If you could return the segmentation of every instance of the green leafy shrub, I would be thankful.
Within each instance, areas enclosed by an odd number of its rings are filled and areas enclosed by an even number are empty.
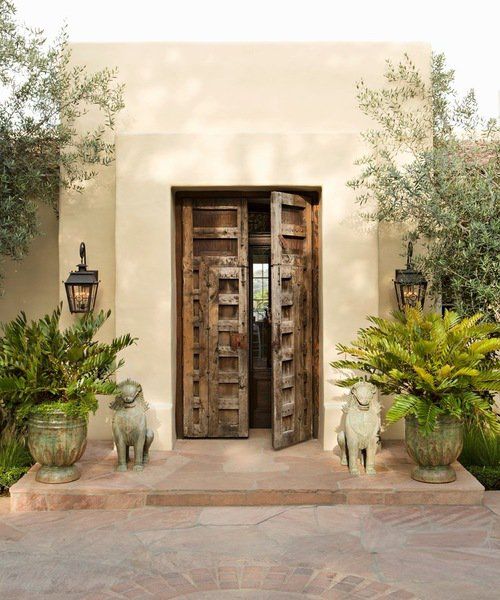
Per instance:
[[[458,461],[467,466],[474,465],[500,468],[500,435],[487,432],[475,427],[466,427],[464,433],[463,449]]]
[[[33,461],[24,441],[22,440],[18,440],[12,437],[3,435],[0,441],[0,469],[6,470],[13,467],[28,467],[32,465]]]
[[[357,370],[363,373],[338,382],[340,386],[349,387],[364,377],[379,388],[385,394],[394,394],[394,401],[386,416],[387,422],[391,423],[410,415],[416,416],[423,431],[428,433],[435,427],[437,418],[441,415],[453,415],[465,423],[498,433],[499,424],[492,407],[493,400],[492,393],[500,389],[500,372],[498,354],[500,347],[500,324],[483,322],[480,314],[462,319],[457,313],[446,311],[444,317],[436,313],[425,314],[418,308],[407,308],[404,313],[396,312],[393,320],[374,317],[368,318],[372,325],[359,331],[357,340],[350,345],[337,344],[337,351],[352,358],[331,362],[333,368]]]
[[[3,336],[0,340],[0,399],[6,419],[12,423],[16,420],[22,426],[31,414],[61,410],[69,416],[86,416],[97,409],[97,395],[114,394],[118,390],[112,376],[124,362],[116,360],[118,352],[134,343],[134,339],[128,334],[114,339],[109,343],[99,342],[93,339],[111,312],[89,313],[64,330],[59,329],[62,304],[55,310],[41,319],[28,322],[24,312],[9,323],[2,326]]]
[[[28,467],[13,467],[5,469],[0,466],[0,493],[4,493],[8,491],[10,487],[16,483],[29,469],[31,467],[27,466]]]
[[[18,438],[13,429],[3,430],[0,440],[0,493],[4,493],[19,479],[26,473],[34,462],[27,448],[23,438]]]
[[[462,452],[459,458],[460,463],[466,467],[484,486],[487,490],[500,490],[500,435],[489,433],[475,427],[467,427],[464,432],[464,443]]]
[[[483,466],[471,465],[467,466],[467,470],[478,479],[483,486],[488,490],[500,490],[500,466],[495,467],[487,466]]]

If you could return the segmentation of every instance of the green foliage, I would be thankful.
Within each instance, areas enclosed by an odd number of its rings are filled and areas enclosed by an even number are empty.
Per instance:
[[[13,467],[29,467],[34,463],[31,456],[22,437],[17,437],[11,430],[7,430],[2,433],[0,440],[0,470],[7,470]]]
[[[114,156],[114,146],[110,137],[116,115],[123,106],[123,86],[116,84],[117,69],[106,69],[93,73],[88,73],[85,67],[71,65],[71,53],[68,46],[67,32],[63,29],[53,44],[47,42],[43,31],[30,29],[16,22],[14,4],[9,0],[0,0],[0,257],[20,259],[27,253],[31,240],[40,232],[37,217],[39,202],[47,203],[57,211],[59,185],[81,191],[84,183],[96,176],[98,165],[110,165]],[[75,122],[90,111],[101,119],[94,129],[79,132]]]
[[[435,296],[442,295],[444,303],[450,303],[462,314],[472,315],[479,311],[500,322],[500,143],[498,120],[483,121],[479,116],[473,90],[461,100],[453,89],[454,72],[446,69],[444,55],[433,56],[430,84],[425,81],[407,55],[396,65],[388,61],[385,76],[387,84],[383,89],[371,89],[362,81],[357,85],[359,106],[375,123],[376,127],[363,134],[369,153],[356,162],[361,168],[360,175],[347,184],[357,192],[358,203],[376,208],[364,216],[370,219],[407,225],[409,239],[421,239],[423,251],[416,261],[417,266],[423,270],[430,282],[430,290]]]
[[[15,416],[21,425],[33,412],[45,412],[60,409],[70,416],[88,416],[89,412],[95,412],[97,405],[96,395],[114,394],[118,390],[112,375],[123,365],[123,360],[116,361],[117,353],[135,342],[128,334],[114,339],[109,343],[95,341],[94,337],[110,315],[110,311],[86,315],[62,332],[59,327],[62,304],[54,312],[40,319],[29,322],[24,313],[3,327],[3,336],[0,340],[0,399],[5,418],[8,423],[13,423]]]
[[[0,467],[0,493],[6,492],[13,485],[28,471],[30,467],[26,466],[27,467],[16,467],[6,468]]]
[[[3,430],[0,440],[0,493],[7,490],[28,471],[30,467],[34,462],[27,448],[23,438],[17,436],[12,428]]]
[[[465,466],[473,465],[500,468],[500,435],[489,433],[475,427],[470,427],[465,429],[464,434],[464,442],[462,452],[458,460]]]
[[[480,483],[484,486],[486,490],[500,491],[500,466],[493,467],[487,466],[468,465],[467,470],[478,479]]]
[[[404,313],[394,312],[394,320],[370,317],[371,326],[361,329],[356,340],[349,346],[337,344],[337,351],[351,357],[331,362],[333,368],[360,371],[385,394],[394,394],[394,401],[386,416],[387,422],[392,423],[408,415],[416,415],[423,432],[430,432],[435,426],[437,417],[441,415],[452,415],[467,423],[497,432],[499,428],[498,420],[492,409],[493,393],[500,390],[500,367],[498,355],[500,348],[500,325],[483,321],[480,314],[462,319],[457,313],[446,311],[444,317],[435,313],[426,314],[417,308],[407,308]],[[349,387],[363,376],[355,376],[338,382],[342,387]]]

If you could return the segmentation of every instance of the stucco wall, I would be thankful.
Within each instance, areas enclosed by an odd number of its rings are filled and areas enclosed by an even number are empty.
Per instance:
[[[4,323],[14,318],[21,310],[25,311],[29,318],[37,318],[53,310],[59,301],[59,288],[58,221],[53,210],[44,204],[39,211],[40,230],[41,234],[34,239],[27,255],[22,261],[6,260],[1,266],[5,277],[1,282],[2,292],[0,296],[0,322]]]
[[[363,77],[370,86],[382,85],[385,59],[398,60],[406,51],[424,74],[430,70],[430,48],[427,44],[341,43],[273,44],[75,44],[74,61],[92,69],[116,65],[125,84],[125,108],[117,121],[117,162],[80,195],[62,193],[59,238],[60,273],[66,273],[74,266],[80,240],[86,241],[90,266],[100,269],[101,285],[97,307],[113,308],[114,316],[103,333],[105,337],[128,330],[141,338],[138,345],[126,353],[127,363],[122,375],[132,375],[144,382],[146,397],[152,405],[150,418],[157,430],[157,447],[170,447],[173,439],[172,425],[175,354],[172,253],[172,186],[212,186],[313,185],[322,188],[321,231],[323,243],[321,252],[322,354],[321,435],[325,448],[333,447],[343,392],[335,388],[329,363],[335,342],[350,340],[368,313],[385,312],[392,301],[387,287],[392,269],[400,263],[398,238],[388,238],[359,220],[353,192],[345,187],[345,181],[355,173],[354,161],[362,152],[359,132],[371,125],[356,106],[355,82]],[[110,437],[105,401],[91,424],[90,437]],[[88,114],[80,123],[83,128],[94,118]]]

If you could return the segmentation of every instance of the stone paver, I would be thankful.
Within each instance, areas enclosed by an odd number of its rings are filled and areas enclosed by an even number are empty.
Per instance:
[[[481,504],[484,492],[482,487],[464,468],[457,464],[457,481],[446,485],[423,484],[410,479],[412,463],[401,442],[386,442],[376,459],[378,474],[374,476],[351,476],[336,454],[322,450],[316,439],[277,452],[272,449],[269,430],[251,430],[249,440],[178,440],[174,452],[153,451],[151,461],[143,472],[137,473],[130,469],[125,473],[115,472],[116,455],[110,442],[90,442],[80,465],[82,476],[78,481],[52,486],[35,482],[36,466],[11,489],[12,510],[125,509],[148,506],[225,506],[366,504],[395,505],[428,504]]]
[[[488,491],[484,493],[484,497],[483,504],[489,508],[498,515],[500,515],[500,491]]]
[[[356,599],[489,600],[497,596],[500,573],[500,516],[486,506],[339,506],[222,507],[150,507],[122,510],[89,510],[0,514],[0,599],[7,600],[31,599],[72,600],[147,598],[294,600],[299,598]],[[498,496],[487,495],[489,504],[496,505]]]
[[[10,511],[10,498],[6,495],[2,496],[1,494],[0,497],[0,515],[2,514],[9,513]]]

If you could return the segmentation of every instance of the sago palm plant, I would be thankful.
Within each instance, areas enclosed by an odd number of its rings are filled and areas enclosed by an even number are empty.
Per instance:
[[[55,409],[62,411],[69,416],[86,416],[97,409],[97,395],[114,394],[117,388],[112,376],[123,363],[117,357],[118,352],[132,344],[135,340],[128,334],[114,339],[109,343],[95,341],[95,336],[110,315],[109,311],[86,315],[64,330],[59,327],[62,304],[54,312],[38,320],[28,321],[24,312],[3,327],[3,335],[0,339],[0,400],[6,420],[12,422],[15,415],[21,423],[34,412],[49,412]]]
[[[395,396],[386,418],[387,422],[391,423],[410,415],[417,417],[420,429],[428,433],[434,429],[439,416],[454,416],[463,422],[496,432],[500,430],[498,420],[492,409],[493,393],[500,390],[500,369],[498,353],[500,349],[500,325],[483,321],[481,313],[467,318],[462,318],[455,312],[446,312],[444,316],[436,313],[425,314],[420,309],[408,308],[404,313],[396,312],[393,320],[370,317],[371,326],[361,329],[356,340],[350,345],[338,344],[336,348],[339,353],[344,353],[350,357],[330,363],[334,368],[354,370],[362,373],[337,382],[339,386],[348,387],[364,377],[379,388],[383,394]]]

